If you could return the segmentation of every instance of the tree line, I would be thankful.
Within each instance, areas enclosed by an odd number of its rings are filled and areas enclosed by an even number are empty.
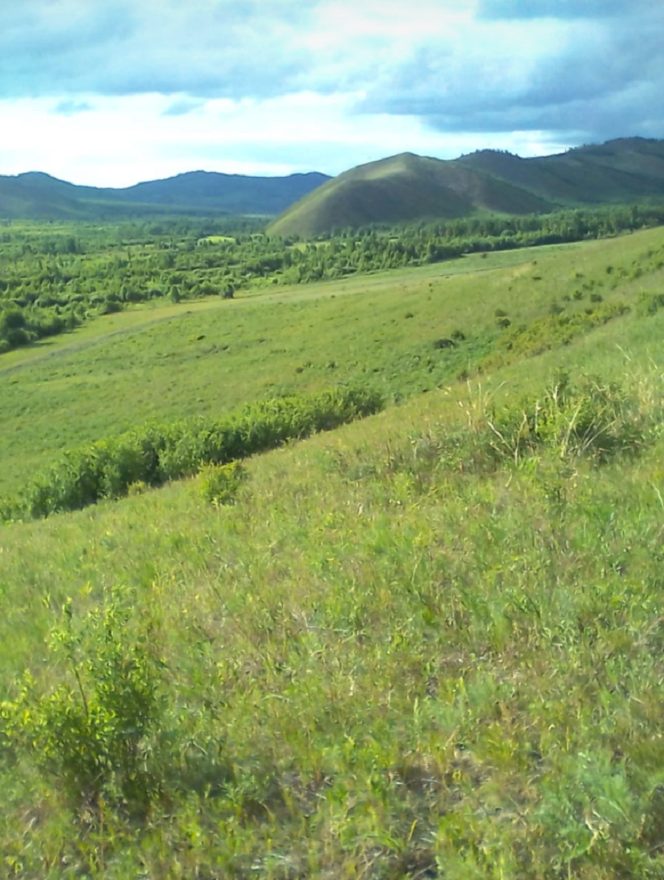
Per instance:
[[[590,209],[567,210],[547,215],[507,216],[482,216],[401,226],[343,230],[328,237],[310,241],[270,236],[263,231],[264,224],[259,220],[224,218],[207,220],[177,217],[148,222],[135,221],[103,226],[86,224],[6,224],[0,233],[0,353],[73,328],[92,316],[119,311],[133,303],[166,298],[174,302],[215,295],[232,298],[238,290],[249,290],[268,285],[300,284],[395,268],[439,262],[467,254],[599,238],[664,223],[664,205],[617,205]]]

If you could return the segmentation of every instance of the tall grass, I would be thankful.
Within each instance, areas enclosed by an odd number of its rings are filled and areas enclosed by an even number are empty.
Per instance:
[[[74,656],[52,639],[36,649],[28,690],[20,677],[4,710],[8,795],[3,846],[7,876],[155,876],[293,876],[553,878],[657,878],[661,869],[661,564],[661,372],[652,370],[593,394],[594,384],[555,379],[522,403],[472,390],[435,407],[440,415],[422,432],[422,401],[247,463],[253,488],[230,507],[210,511],[193,482],[44,523],[35,545],[35,525],[14,527],[16,552],[26,527],[25,583],[46,566],[54,605],[73,585],[67,558],[53,566],[53,550],[67,526],[71,557],[98,546],[90,585],[68,605],[78,640]],[[115,735],[135,703],[114,663],[130,670],[149,646],[159,664],[154,673],[164,696],[155,725],[138,734],[146,802],[117,773]],[[113,706],[113,724],[85,740],[60,722],[85,716],[74,668],[90,703]],[[68,769],[68,736],[105,768],[84,783]],[[611,427],[612,444],[570,440],[582,400],[587,424]],[[132,583],[121,627],[109,629],[96,601],[117,617],[114,581]],[[520,432],[524,413],[540,427],[526,446]],[[67,620],[57,611],[46,613],[47,629],[60,633]],[[14,732],[27,707],[35,720]],[[47,726],[41,739],[32,733],[43,717]],[[157,566],[145,577],[146,560],[157,557]],[[0,574],[14,563],[0,556]]]
[[[664,752],[661,733],[664,686],[662,607],[664,460],[661,312],[637,309],[576,336],[566,347],[511,362],[499,371],[410,398],[369,417],[247,459],[239,467],[207,466],[200,478],[164,484],[160,492],[131,492],[129,497],[36,522],[16,523],[0,531],[0,687],[1,875],[22,880],[156,878],[302,878],[550,880],[658,880],[664,875]],[[201,426],[172,458],[174,469],[214,441]],[[618,285],[616,296],[638,300],[638,284],[657,286],[657,274]],[[608,279],[621,275],[617,249]],[[472,320],[453,322],[472,337]],[[567,263],[559,264],[560,277],[574,277]]]

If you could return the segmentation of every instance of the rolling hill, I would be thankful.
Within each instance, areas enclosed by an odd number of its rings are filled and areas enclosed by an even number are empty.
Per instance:
[[[482,150],[451,160],[422,157],[408,152],[356,167],[335,178],[316,172],[279,177],[254,177],[196,170],[162,180],[154,180],[119,189],[76,186],[38,171],[12,176],[0,176],[0,219],[93,220],[175,214],[206,216],[222,214],[276,217],[268,229],[271,234],[308,237],[327,234],[336,229],[471,216],[477,213],[522,214],[553,211],[558,208],[632,201],[664,196],[664,141],[625,137],[602,144],[579,147],[557,155],[527,158],[496,150]]]
[[[442,217],[449,218],[465,216],[477,210],[504,211],[511,213],[529,213],[547,210],[548,204],[540,198],[482,171],[450,162],[406,153],[355,168],[326,183],[290,208],[270,226],[270,231],[279,234],[318,235],[339,228],[376,223],[395,223],[415,220],[425,217]]]
[[[527,190],[556,205],[598,204],[664,195],[664,141],[633,138],[615,140],[603,144],[580,147],[558,155],[524,159],[511,154],[485,150],[462,157],[458,162],[467,167],[482,171],[511,184]]]
[[[78,186],[40,172],[30,172],[13,176],[0,176],[0,217],[8,219],[112,219],[169,213],[201,215],[225,214],[274,216],[330,178],[317,172],[279,177],[256,177],[199,171],[193,171],[162,180],[155,180],[120,189]]]
[[[309,237],[328,233],[335,229],[379,223],[395,223],[426,219],[448,219],[486,211],[509,214],[551,211],[561,207],[601,204],[664,196],[664,142],[639,138],[616,140],[600,145],[577,148],[560,155],[524,159],[505,152],[484,150],[453,160],[442,160],[406,153],[354,168],[323,185],[286,210],[268,229],[275,234]]]
[[[0,499],[35,485],[89,487],[94,464],[80,446],[107,463],[121,433],[142,442],[124,449],[106,499],[78,510],[0,524],[0,876],[10,880],[125,880],[131,878],[442,880],[658,880],[664,876],[664,657],[662,509],[664,505],[664,227],[601,240],[482,255],[332,281],[185,303],[157,301],[103,317],[47,342],[0,355]],[[381,392],[386,408],[373,416],[247,458],[248,444],[271,434],[263,415],[291,409],[295,425],[330,388]],[[152,489],[140,478],[119,498],[117,477],[160,460],[171,437],[171,467],[215,438],[229,437],[230,414],[249,405],[261,421],[244,422],[240,459]],[[17,242],[0,241],[3,256]]]

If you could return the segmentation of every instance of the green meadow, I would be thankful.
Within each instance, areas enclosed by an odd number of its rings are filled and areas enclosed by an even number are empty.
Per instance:
[[[347,280],[253,292],[229,301],[217,297],[180,304],[150,304],[99,318],[74,331],[7,354],[0,368],[4,389],[0,402],[0,416],[5,427],[0,443],[0,454],[4,463],[0,486],[9,488],[52,455],[75,444],[118,433],[149,420],[218,413],[248,401],[299,391],[314,391],[354,379],[370,380],[393,395],[432,388],[474,359],[499,332],[492,311],[482,316],[482,325],[471,327],[484,290],[502,286],[504,279],[496,270],[507,265],[516,277],[533,262],[531,253],[507,252],[481,259],[479,255],[416,270],[381,273]],[[437,353],[432,343],[467,324],[468,340],[451,352]],[[475,276],[480,267],[484,283],[479,285]]]
[[[233,463],[206,465],[199,474],[152,489],[137,481],[124,497],[36,520],[20,515],[0,526],[0,865],[6,878],[305,878],[550,880],[664,877],[664,617],[664,227],[609,239],[488,254],[323,282],[240,290],[234,298],[140,304],[0,356],[0,497],[11,499],[73,452],[154,424],[217,419],[272,398],[310,398],[336,388],[361,388],[381,395],[382,412]]]

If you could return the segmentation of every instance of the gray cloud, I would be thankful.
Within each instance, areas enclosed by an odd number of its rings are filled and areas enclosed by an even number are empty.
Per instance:
[[[478,17],[489,19],[526,19],[545,18],[568,19],[588,18],[595,19],[625,14],[626,7],[633,11],[638,8],[646,8],[653,5],[659,0],[481,0],[478,10]]]
[[[172,104],[163,111],[162,116],[171,116],[173,117],[186,115],[194,111],[204,105],[204,102],[190,99],[182,99],[173,102]]]
[[[532,131],[544,132],[560,142],[600,140],[620,134],[664,135],[664,122],[657,111],[664,88],[664,4],[659,0],[480,0],[476,20],[455,17],[451,25],[438,24],[439,34],[415,28],[411,37],[387,4],[377,32],[344,30],[353,8],[353,0],[269,0],[41,0],[25,0],[0,7],[0,97],[52,96],[58,100],[57,113],[81,113],[89,96],[158,93],[173,96],[164,116],[185,115],[209,98],[269,98],[308,90],[323,94],[364,90],[366,96],[355,112],[417,116],[435,130],[448,133]],[[454,0],[441,0],[441,9],[454,9]],[[458,0],[456,11],[465,12],[467,3]],[[320,32],[320,20],[328,23],[327,31]]]
[[[595,21],[563,21],[549,33],[544,23],[517,22],[513,42],[505,37],[510,23],[501,23],[492,43],[490,29],[474,48],[466,39],[462,44],[440,41],[419,48],[406,64],[392,72],[371,91],[358,110],[420,116],[434,129],[445,132],[495,132],[528,131],[549,132],[552,138],[567,142],[596,141],[620,135],[664,136],[664,122],[659,111],[664,85],[664,59],[660,48],[664,40],[664,7],[646,15],[633,13],[637,3],[617,18],[606,17]],[[523,6],[507,0],[487,0],[493,7]],[[566,3],[543,3],[530,5],[565,10]],[[606,13],[614,4],[602,1]],[[540,40],[535,52],[531,41]],[[574,4],[586,8],[597,4]],[[535,28],[528,43],[529,28]]]
[[[272,0],[268,5],[252,0],[240,3],[221,0],[144,0],[140,3],[118,0],[92,4],[86,0],[27,0],[17,9],[3,7],[0,13],[0,94],[6,97],[37,96],[82,92],[116,95],[156,92],[239,98],[279,94],[310,60],[307,54],[290,45],[306,14],[295,0]]]

